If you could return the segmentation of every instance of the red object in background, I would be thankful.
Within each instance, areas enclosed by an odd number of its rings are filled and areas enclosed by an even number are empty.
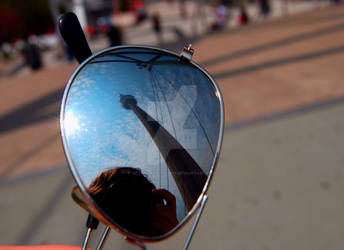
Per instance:
[[[99,25],[99,28],[101,32],[105,33],[108,29],[108,25],[104,24],[100,24],[102,25]]]
[[[246,12],[247,11],[241,10],[238,20],[239,25],[245,25],[249,23],[249,19]]]
[[[142,0],[134,0],[133,6],[134,10],[139,10],[143,8],[143,4]]]
[[[96,30],[94,26],[92,25],[87,25],[86,28],[86,33],[91,36],[95,35],[96,34]]]

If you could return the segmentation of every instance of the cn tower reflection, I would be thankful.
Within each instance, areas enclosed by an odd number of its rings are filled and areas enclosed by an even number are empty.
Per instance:
[[[120,103],[122,107],[128,110],[132,110],[142,123],[152,138],[164,159],[175,181],[188,210],[191,210],[193,206],[199,197],[207,180],[207,176],[193,158],[179,142],[157,121],[148,114],[137,105],[137,101],[135,97],[130,95],[120,95]]]

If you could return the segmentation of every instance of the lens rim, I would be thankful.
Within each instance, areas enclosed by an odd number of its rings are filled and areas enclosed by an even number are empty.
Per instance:
[[[190,60],[189,63],[203,73],[209,80],[215,90],[215,93],[218,99],[220,108],[220,127],[218,137],[218,141],[214,157],[208,176],[207,180],[197,201],[188,213],[174,229],[167,233],[162,235],[151,237],[134,234],[119,225],[108,216],[94,201],[90,196],[79,175],[70,152],[66,136],[66,133],[64,125],[64,118],[67,98],[70,89],[78,73],[91,61],[97,57],[112,51],[132,48],[135,49],[146,49],[165,53],[174,56],[179,57],[181,56],[171,51],[150,46],[128,45],[121,46],[112,47],[99,51],[88,58],[77,67],[68,81],[64,91],[61,105],[60,118],[60,129],[63,147],[66,158],[69,168],[76,183],[89,209],[85,208],[85,204],[81,206],[105,224],[116,230],[122,234],[129,237],[134,240],[145,242],[155,242],[163,240],[170,237],[182,228],[190,219],[199,207],[209,188],[210,182],[212,181],[220,153],[223,139],[224,125],[224,105],[222,95],[218,86],[214,79],[206,70],[196,63]]]

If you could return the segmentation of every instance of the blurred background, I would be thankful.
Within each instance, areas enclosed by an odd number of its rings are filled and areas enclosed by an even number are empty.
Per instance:
[[[70,193],[73,183],[63,152],[59,130],[59,113],[63,90],[67,80],[78,64],[56,31],[56,20],[63,12],[72,11],[77,14],[93,52],[112,46],[123,44],[141,44],[161,47],[179,53],[186,44],[193,44],[195,51],[193,59],[213,75],[223,93],[225,105],[225,131],[222,153],[209,194],[209,200],[189,249],[341,249],[344,244],[344,199],[342,193],[344,188],[344,4],[338,0],[164,0],[30,0],[22,1],[0,0],[0,216],[0,245],[61,244],[80,245],[85,229],[86,213],[71,201]],[[160,243],[149,245],[151,249],[181,249],[191,226],[187,225],[173,237]],[[106,248],[136,249],[126,245],[117,232],[112,232]]]

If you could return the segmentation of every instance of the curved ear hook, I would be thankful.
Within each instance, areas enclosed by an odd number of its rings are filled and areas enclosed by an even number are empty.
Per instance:
[[[73,12],[67,12],[60,16],[58,20],[58,25],[59,31],[62,37],[69,48],[79,63],[80,63],[93,54],[90,49],[84,33],[77,17]]]

